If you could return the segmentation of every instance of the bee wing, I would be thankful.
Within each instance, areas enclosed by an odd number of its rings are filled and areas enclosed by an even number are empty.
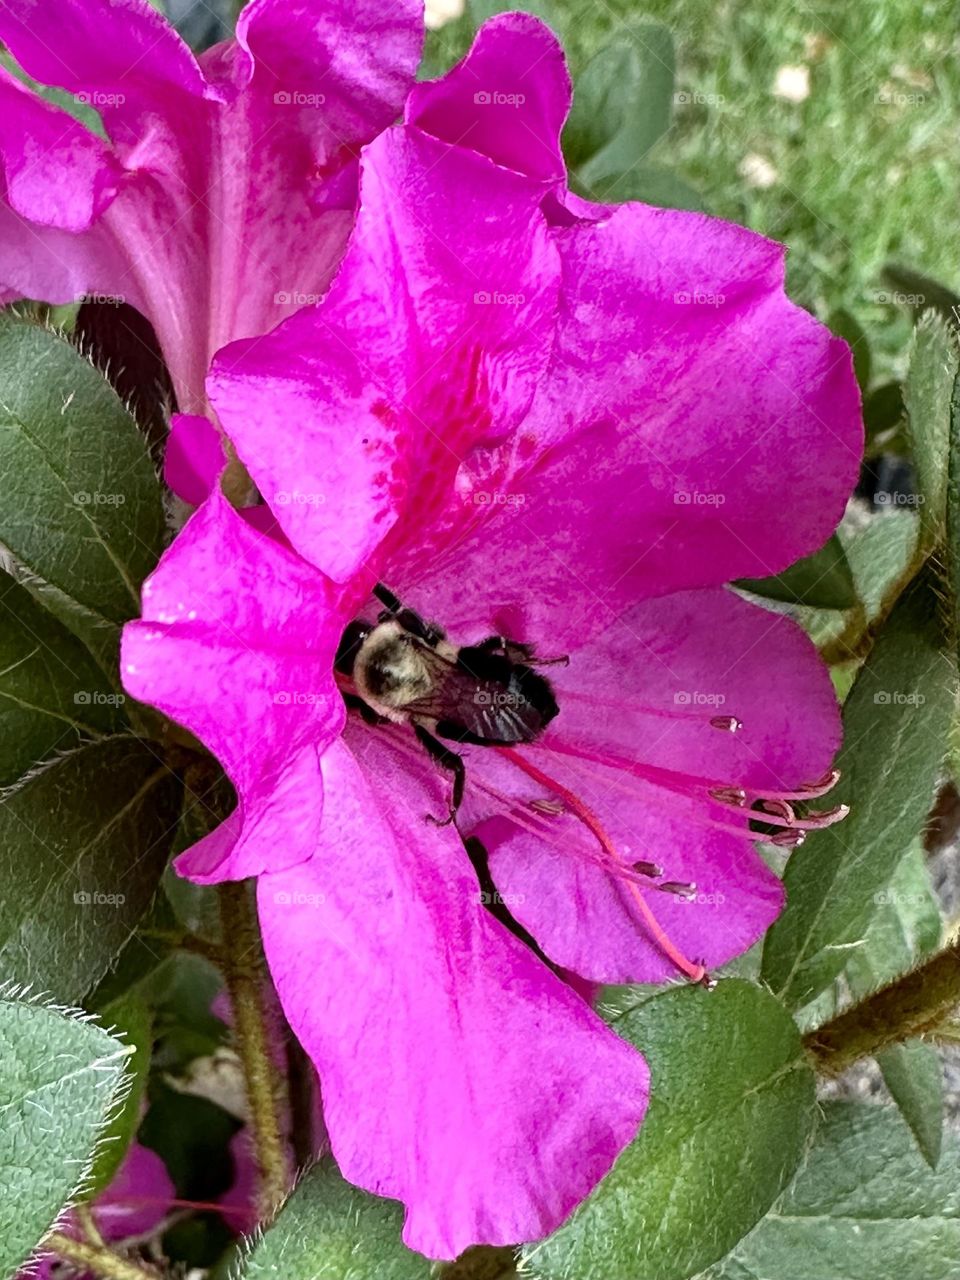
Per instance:
[[[430,664],[433,677],[433,689],[424,698],[405,704],[404,710],[414,716],[427,717],[459,731],[444,735],[464,741],[499,743],[517,743],[531,740],[540,726],[530,726],[524,706],[514,705],[504,698],[504,686],[502,682],[479,677],[448,661],[434,651],[422,651]]]

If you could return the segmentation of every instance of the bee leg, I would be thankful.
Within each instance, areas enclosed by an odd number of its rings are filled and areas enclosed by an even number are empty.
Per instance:
[[[447,747],[421,725],[415,723],[414,728],[417,739],[435,761],[453,774],[453,785],[451,806],[448,816],[444,819],[439,819],[432,815],[426,815],[428,821],[437,826],[448,825],[455,821],[460,806],[463,800],[466,778],[464,761],[460,755]]]
[[[500,653],[513,662],[534,666],[569,665],[569,657],[565,655],[551,659],[544,659],[536,656],[534,646],[529,644],[510,640],[501,635],[491,635],[472,647],[480,651]]]
[[[358,711],[365,722],[370,725],[382,725],[388,722],[386,718],[380,715],[357,695],[342,691],[342,696],[348,709]]]

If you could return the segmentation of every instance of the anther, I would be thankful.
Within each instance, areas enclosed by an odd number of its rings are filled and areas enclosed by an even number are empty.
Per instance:
[[[790,826],[796,822],[796,815],[790,803],[783,799],[775,799],[761,798],[757,803],[759,811],[774,816],[778,816],[785,820]]]
[[[797,848],[803,844],[806,838],[806,831],[794,828],[788,828],[768,837],[764,837],[766,842],[778,847]]]
[[[697,892],[697,885],[693,882],[682,882],[662,881],[653,886],[659,891],[675,895],[679,897],[686,898],[692,897]]]
[[[636,861],[631,864],[632,868],[636,871],[645,876],[656,879],[663,875],[663,868],[657,864],[647,861]]]
[[[530,801],[530,807],[542,813],[554,816],[559,816],[565,812],[565,807],[561,801],[545,798],[538,798]]]
[[[709,722],[712,727],[719,730],[732,733],[738,733],[743,727],[742,721],[733,716],[717,716],[711,718]]]
[[[744,807],[746,803],[746,791],[741,788],[731,786],[729,787],[717,787],[710,790],[709,795],[718,802],[736,807]]]

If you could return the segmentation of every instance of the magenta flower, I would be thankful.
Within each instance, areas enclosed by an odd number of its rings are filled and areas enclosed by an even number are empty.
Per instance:
[[[109,1243],[118,1243],[150,1233],[162,1222],[173,1206],[175,1190],[162,1159],[151,1150],[134,1141],[111,1183],[91,1205],[93,1220],[103,1239]],[[46,1254],[20,1274],[33,1280],[51,1280],[63,1268],[52,1255]],[[82,1234],[70,1214],[60,1228],[69,1235],[78,1237]]]
[[[0,38],[30,77],[65,90],[100,114],[107,137],[98,135],[0,69],[0,153],[7,190],[0,206],[0,293],[64,304],[85,295],[126,300],[152,321],[184,411],[204,409],[203,380],[213,353],[228,340],[265,331],[325,289],[343,250],[354,208],[357,150],[397,116],[419,60],[422,31],[420,0],[310,0],[291,6],[283,0],[253,0],[238,18],[236,38],[196,57],[147,0],[5,0],[0,7]]]
[[[794,804],[826,792],[840,728],[830,681],[811,644],[791,622],[747,604],[722,585],[735,576],[773,573],[822,543],[838,520],[857,470],[862,430],[848,350],[783,295],[782,249],[744,230],[686,212],[590,206],[566,193],[558,137],[570,96],[561,51],[539,21],[513,14],[487,23],[463,65],[411,94],[406,121],[364,150],[359,216],[348,252],[326,299],[258,342],[233,344],[217,358],[208,386],[211,402],[280,527],[264,534],[268,511],[234,512],[215,485],[144,589],[144,620],[127,626],[122,663],[127,689],[190,728],[221,761],[239,792],[236,813],[178,861],[179,872],[201,882],[257,875],[264,946],[286,1015],[319,1070],[331,1147],[347,1179],[407,1204],[406,1242],[433,1257],[452,1257],[469,1244],[526,1241],[550,1231],[596,1183],[636,1131],[646,1105],[647,1069],[554,971],[601,983],[701,976],[756,941],[781,909],[782,886],[754,851],[758,816],[788,845],[838,812],[800,818]],[[560,712],[529,745],[465,748],[467,786],[458,829],[482,841],[499,895],[540,947],[549,964],[487,913],[457,829],[424,820],[447,811],[451,779],[423,752],[407,724],[370,725],[345,705],[332,662],[347,623],[377,615],[369,593],[379,579],[462,645],[499,633],[569,665],[546,667]],[[178,487],[202,498],[222,465],[210,425],[183,419],[168,474]]]

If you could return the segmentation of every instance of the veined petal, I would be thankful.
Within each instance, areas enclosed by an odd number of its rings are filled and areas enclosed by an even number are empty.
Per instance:
[[[643,1058],[602,1024],[585,1003],[480,906],[476,880],[455,832],[426,824],[423,813],[443,809],[442,793],[429,767],[418,772],[369,731],[331,748],[323,758],[326,804],[315,858],[293,871],[260,877],[259,904],[266,953],[288,1020],[320,1071],[325,1116],[335,1156],[346,1178],[374,1192],[403,1200],[407,1207],[405,1242],[432,1257],[451,1258],[473,1242],[501,1244],[540,1237],[558,1224],[606,1171],[635,1132],[645,1109],[648,1078]]]
[[[530,462],[488,495],[490,518],[450,551],[403,580],[444,579],[451,585],[448,619],[465,617],[482,599],[502,613],[543,612],[545,602],[561,600],[555,642],[565,645],[608,625],[634,600],[737,578],[773,574],[821,545],[838,522],[858,471],[862,440],[859,398],[848,347],[784,296],[781,248],[750,232],[695,214],[627,205],[602,222],[581,224],[557,233],[564,281],[551,364],[522,430],[530,442]]]
[[[238,814],[185,855],[180,865],[183,872],[203,881],[252,875],[269,867],[288,866],[309,856],[319,828],[322,800],[317,753],[340,733],[345,707],[333,681],[332,664],[344,621],[329,583],[285,547],[251,529],[216,490],[194,515],[144,586],[143,618],[124,629],[121,668],[126,689],[192,731],[217,756],[238,791]]]
[[[281,124],[284,112],[313,143],[318,165],[328,165],[339,152],[355,150],[395,120],[420,62],[423,38],[423,0],[394,0],[388,5],[372,0],[313,0],[291,7],[286,0],[254,0],[241,11],[236,30],[237,43],[250,57],[251,92],[267,107],[274,106],[273,120]]]
[[[566,173],[559,137],[571,102],[571,85],[561,44],[547,25],[529,13],[506,13],[492,18],[482,25],[467,56],[440,80],[418,84],[408,98],[404,121],[454,146],[476,150],[504,166],[550,185],[564,181]]]
[[[0,67],[0,140],[6,201],[14,212],[38,225],[73,232],[87,229],[114,197],[124,172],[108,146],[74,117],[39,98],[6,70]]]
[[[678,972],[647,927],[628,874],[636,863],[653,863],[663,870],[637,886],[660,926],[690,959],[717,967],[759,939],[782,907],[782,885],[757,854],[748,834],[747,818],[764,819],[748,807],[755,798],[795,793],[826,775],[840,740],[839,714],[828,673],[807,638],[792,621],[756,608],[726,590],[703,590],[646,602],[627,613],[600,636],[570,655],[570,667],[547,668],[561,711],[538,742],[520,753],[555,784],[554,790],[493,750],[471,750],[467,760],[468,787],[460,825],[487,847],[492,875],[514,914],[554,961],[596,981],[660,981]],[[600,823],[613,852],[606,850],[569,801],[570,794]],[[690,895],[657,891],[656,881],[695,885]],[[733,716],[743,723],[735,734],[712,725],[715,716]],[[712,791],[744,790],[744,807],[717,799]]]
[[[513,433],[525,416],[546,361],[558,282],[558,261],[529,182],[470,152],[456,152],[415,131],[391,131],[365,151],[360,211],[349,251],[324,303],[303,311],[262,340],[233,344],[217,356],[207,387],[221,423],[292,543],[331,577],[343,581],[365,564],[402,514],[408,519],[394,540],[401,549],[433,512],[435,543],[481,513],[460,497],[451,511],[450,494],[473,456]],[[291,501],[296,490],[309,500]]]

